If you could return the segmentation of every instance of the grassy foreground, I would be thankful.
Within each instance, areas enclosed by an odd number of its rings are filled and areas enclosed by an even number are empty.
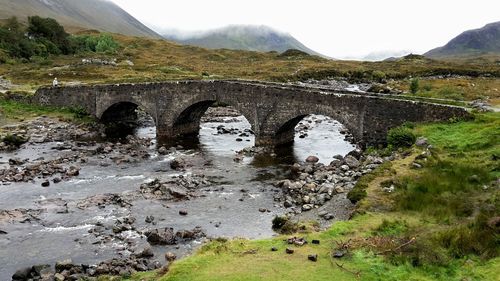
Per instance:
[[[368,176],[362,180],[368,195],[358,203],[357,214],[351,221],[337,222],[329,229],[319,232],[297,233],[310,241],[317,238],[322,242],[318,245],[290,246],[284,241],[289,235],[263,240],[215,240],[206,244],[195,254],[172,264],[168,273],[162,276],[155,272],[139,273],[125,280],[352,280],[500,280],[500,231],[499,227],[500,203],[498,180],[500,173],[498,160],[500,156],[500,113],[478,114],[474,121],[434,124],[422,124],[413,129],[416,134],[427,137],[433,147],[426,158],[421,157],[424,149],[413,147],[400,153],[407,155],[380,167],[375,176]],[[381,187],[391,183],[396,186],[395,192],[389,194],[382,191]],[[343,251],[347,254],[339,259],[333,258],[332,253]],[[318,254],[318,262],[312,262],[306,258],[311,254]],[[412,168],[412,162],[422,163],[423,169]],[[287,247],[293,248],[296,253],[289,255],[284,252]],[[103,277],[99,280],[123,280],[119,278]],[[270,251],[273,246],[277,251]]]

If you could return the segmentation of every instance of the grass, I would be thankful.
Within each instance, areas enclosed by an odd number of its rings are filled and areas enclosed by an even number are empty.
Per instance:
[[[37,105],[24,103],[11,100],[0,99],[0,116],[1,116],[8,121],[22,121],[36,117],[41,116],[48,116],[56,118],[63,120],[75,122],[82,122],[86,123],[93,122],[93,119],[85,115],[82,110],[75,108],[63,108]]]
[[[433,78],[427,78],[423,77],[419,79],[420,89],[416,94],[411,96],[419,98],[426,98],[449,99],[457,101],[468,101],[478,99],[486,99],[493,105],[500,106],[500,79],[496,78],[480,77],[462,77],[451,77],[439,79]],[[402,91],[409,92],[411,81],[406,79],[389,82],[389,85]]]

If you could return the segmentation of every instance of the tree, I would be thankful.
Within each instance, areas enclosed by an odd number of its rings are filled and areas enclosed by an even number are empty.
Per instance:
[[[412,94],[416,94],[418,92],[419,88],[419,79],[417,78],[413,78],[415,79],[411,79],[410,84],[410,91]]]
[[[45,39],[51,42],[56,46],[58,50],[64,54],[68,54],[71,53],[71,45],[69,41],[69,34],[65,32],[64,27],[59,24],[55,19],[49,18],[42,18],[38,16],[28,17],[28,23],[29,23],[27,31],[29,35],[37,40],[42,41]]]

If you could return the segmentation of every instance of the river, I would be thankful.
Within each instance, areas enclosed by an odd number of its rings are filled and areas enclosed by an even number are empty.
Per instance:
[[[41,179],[24,183],[5,183],[0,186],[0,211],[4,210],[4,218],[0,222],[0,280],[9,280],[14,272],[21,267],[37,264],[51,264],[69,258],[76,264],[92,264],[114,257],[126,256],[149,245],[142,233],[151,228],[171,227],[177,230],[191,230],[199,225],[208,237],[230,237],[263,238],[275,235],[270,226],[273,216],[287,212],[282,204],[273,200],[282,190],[274,186],[275,180],[285,178],[290,163],[302,161],[310,155],[315,155],[327,165],[335,154],[345,155],[354,148],[340,132],[341,125],[333,120],[319,116],[312,116],[301,122],[310,128],[306,128],[307,136],[300,137],[301,133],[297,133],[294,146],[278,151],[277,155],[268,156],[266,161],[252,157],[245,157],[239,162],[234,161],[236,152],[254,144],[253,135],[240,137],[236,134],[218,134],[217,127],[222,126],[240,133],[251,127],[244,117],[240,116],[201,124],[198,146],[190,149],[180,148],[165,155],[158,154],[154,140],[155,130],[152,126],[140,127],[135,134],[142,138],[153,138],[146,148],[148,158],[117,164],[113,163],[104,165],[107,155],[89,156],[84,163],[77,163],[81,169],[78,176],[46,187],[40,185]],[[140,185],[157,179],[164,181],[179,180],[178,176],[206,179],[210,184],[200,187],[186,200],[162,200],[141,195],[139,190]],[[14,157],[33,160],[42,157],[49,159],[71,153],[71,149],[53,150],[62,143],[49,142],[40,144],[28,143],[15,152],[0,152],[0,168],[9,167],[7,160]],[[183,257],[203,242],[201,238],[171,246],[154,246],[153,249],[160,262],[164,262],[164,253],[170,251]],[[117,220],[134,217],[133,229],[119,233],[112,233]],[[185,171],[174,170],[169,166],[171,159],[185,157],[189,164]],[[145,222],[147,216],[154,216],[154,224]],[[102,200],[118,194],[120,199]],[[188,215],[178,215],[181,210],[187,211]],[[96,227],[101,227],[100,234],[96,235]]]

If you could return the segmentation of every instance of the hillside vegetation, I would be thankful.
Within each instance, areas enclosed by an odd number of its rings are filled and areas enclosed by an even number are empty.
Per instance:
[[[500,65],[491,60],[471,61],[438,61],[419,56],[411,55],[395,61],[373,62],[341,61],[331,60],[292,51],[282,53],[241,51],[223,49],[213,50],[190,46],[185,46],[163,40],[132,37],[114,34],[104,35],[95,32],[87,31],[68,36],[71,42],[84,47],[68,54],[48,52],[20,58],[11,56],[7,49],[0,50],[0,75],[12,81],[14,85],[13,91],[33,91],[40,86],[50,84],[55,76],[64,84],[93,83],[144,82],[178,79],[250,79],[282,82],[339,77],[355,82],[374,81],[385,83],[394,80],[398,88],[405,89],[410,77],[441,77],[453,84],[457,76],[462,77],[460,83],[482,84],[483,79],[493,80],[500,76]],[[110,49],[101,50],[95,47],[86,48],[89,37],[102,39],[113,45]],[[472,89],[472,93],[463,94],[466,99],[482,97],[482,92]],[[493,87],[488,95],[489,99],[497,99],[500,93]]]

